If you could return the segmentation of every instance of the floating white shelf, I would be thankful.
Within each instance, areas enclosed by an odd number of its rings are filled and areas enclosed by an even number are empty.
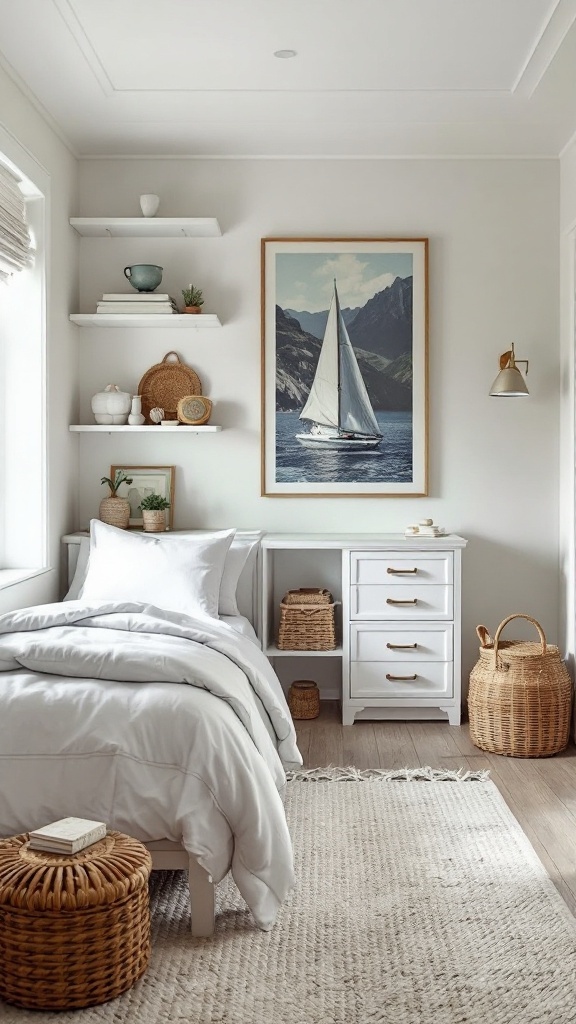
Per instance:
[[[82,424],[78,425],[70,425],[69,430],[73,432],[124,432],[128,433],[143,432],[149,433],[154,432],[168,433],[166,432],[191,433],[218,432],[222,430],[222,426],[216,425],[204,425],[194,426],[181,424],[177,426],[147,425],[137,426],[127,425],[111,425],[93,424],[87,425]]]
[[[78,314],[70,314],[70,320],[81,326],[105,328],[113,327],[120,328],[145,328],[149,327],[197,329],[222,327],[222,325],[217,315],[204,313],[200,314],[113,314],[82,313]]]
[[[78,218],[70,218],[70,223],[81,236],[88,237],[147,237],[164,238],[187,237],[219,237],[222,233],[216,218],[148,218],[143,217],[123,218],[101,217],[103,218],[82,217]]]
[[[331,650],[326,651],[310,650],[298,651],[300,650],[282,650],[274,645],[269,645],[264,652],[268,658],[287,657],[342,657],[343,653],[343,649],[341,646]]]

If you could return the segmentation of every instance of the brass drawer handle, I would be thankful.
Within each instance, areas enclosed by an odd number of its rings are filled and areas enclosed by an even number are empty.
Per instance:
[[[392,605],[416,605],[418,601],[417,598],[405,600],[401,600],[397,599],[387,598],[385,603]]]
[[[417,678],[417,674],[402,676],[392,675],[388,673],[386,675],[386,679],[390,681],[415,681]]]
[[[386,572],[389,574],[418,574],[418,568],[406,569],[399,569],[388,567]]]
[[[418,649],[418,643],[408,644],[395,644],[387,643],[386,645],[387,649],[393,650],[402,649]]]

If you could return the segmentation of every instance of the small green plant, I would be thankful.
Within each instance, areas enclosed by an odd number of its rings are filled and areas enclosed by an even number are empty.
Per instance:
[[[122,471],[118,471],[113,482],[111,478],[105,476],[101,478],[101,484],[107,484],[110,490],[110,497],[117,497],[117,492],[120,485],[124,482],[129,485],[132,483],[132,478],[129,478],[126,473]]]
[[[201,306],[203,303],[203,294],[201,289],[197,288],[196,289],[191,283],[188,288],[182,290],[182,295],[184,300],[185,306],[189,307],[192,306]]]
[[[139,506],[142,511],[158,511],[166,509],[170,507],[170,502],[165,498],[158,494],[150,494],[143,498]]]

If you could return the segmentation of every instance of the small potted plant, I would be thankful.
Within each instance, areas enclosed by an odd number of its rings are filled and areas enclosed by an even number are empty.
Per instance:
[[[158,494],[153,493],[143,498],[139,506],[142,512],[143,522],[143,528],[145,532],[161,532],[166,530],[166,511],[170,506],[170,502],[165,498]]]
[[[201,307],[203,304],[203,294],[201,289],[196,288],[191,283],[187,288],[182,290],[182,294],[184,301],[184,307],[183,312],[186,313],[197,314],[201,313]]]
[[[132,481],[124,471],[118,471],[115,476],[114,482],[110,477],[101,477],[101,484],[107,484],[111,493],[99,503],[99,519],[103,522],[121,529],[128,529],[130,514],[130,502],[125,498],[118,496],[117,492],[122,482],[131,485]]]

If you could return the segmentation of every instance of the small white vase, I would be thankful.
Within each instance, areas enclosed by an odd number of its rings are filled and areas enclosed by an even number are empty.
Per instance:
[[[117,385],[109,383],[103,391],[93,396],[91,400],[91,407],[96,423],[106,425],[111,424],[122,425],[127,423],[131,405],[131,397],[129,393],[121,392]]]
[[[145,422],[145,416],[141,413],[142,397],[143,396],[137,395],[132,396],[131,409],[128,419],[128,425],[143,425]]]
[[[160,200],[158,195],[154,194],[144,194],[140,196],[140,204],[142,212],[145,217],[154,217],[159,207]]]

